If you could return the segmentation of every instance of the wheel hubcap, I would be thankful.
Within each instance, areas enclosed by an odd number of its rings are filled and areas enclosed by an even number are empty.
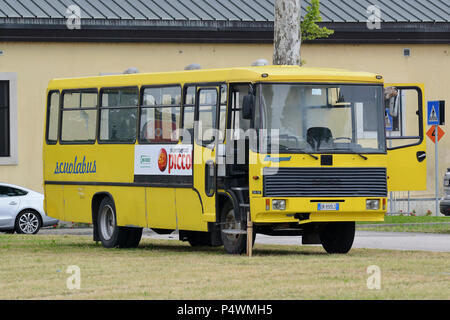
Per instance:
[[[23,214],[22,215],[19,219],[19,227],[22,232],[27,234],[31,234],[35,232],[38,229],[39,223],[38,217],[33,213],[32,212],[28,212]]]
[[[237,222],[234,215],[234,211],[232,208],[227,214],[225,218],[225,221],[223,229],[226,230],[232,230],[241,229],[241,227],[240,223],[237,223]],[[227,241],[236,242],[240,236],[240,234],[226,234]]]
[[[101,233],[104,239],[106,240],[110,240],[113,234],[115,227],[116,223],[115,222],[115,217],[113,209],[108,205],[106,205],[103,209],[101,213],[100,224]]]

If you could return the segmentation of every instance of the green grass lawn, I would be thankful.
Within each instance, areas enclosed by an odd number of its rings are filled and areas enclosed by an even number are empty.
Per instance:
[[[440,217],[432,216],[402,216],[398,215],[398,216],[387,215],[386,217],[385,215],[385,221],[381,222],[358,222],[358,224],[381,224],[404,223],[428,223],[445,222],[449,222],[450,224],[450,216],[448,217],[444,217],[438,216]]]
[[[385,222],[357,222],[357,230],[376,231],[403,232],[414,232],[437,233],[450,234],[450,217],[422,216],[385,216]],[[382,226],[386,224],[395,224],[395,226]],[[421,224],[419,225],[407,225],[409,224]],[[364,225],[372,225],[369,227]]]
[[[0,234],[0,299],[217,299],[283,299],[450,299],[450,253],[378,250],[372,249],[352,249],[347,255],[329,255],[319,246],[299,246],[255,245],[253,258],[225,254],[223,247],[213,248],[192,248],[184,242],[147,239],[143,239],[138,249],[106,249],[85,236],[53,235],[37,235],[33,236]],[[81,273],[81,288],[69,290],[66,285],[69,276],[67,270],[70,265],[79,266]],[[381,289],[368,289],[367,280],[372,275],[367,273],[367,268],[373,264],[380,268]]]

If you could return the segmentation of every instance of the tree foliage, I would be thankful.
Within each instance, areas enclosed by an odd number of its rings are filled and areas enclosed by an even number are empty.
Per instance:
[[[311,0],[311,6],[306,7],[306,13],[302,22],[301,23],[301,37],[302,41],[307,40],[312,40],[320,38],[325,38],[329,36],[334,33],[334,30],[331,30],[325,27],[319,27],[316,22],[321,22],[322,20],[320,13],[320,0]]]

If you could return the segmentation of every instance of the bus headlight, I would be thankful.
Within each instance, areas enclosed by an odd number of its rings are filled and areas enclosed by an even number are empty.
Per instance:
[[[378,199],[367,199],[366,202],[366,210],[379,210],[380,208],[380,200]]]
[[[286,201],[284,200],[272,200],[272,209],[275,210],[286,210]]]

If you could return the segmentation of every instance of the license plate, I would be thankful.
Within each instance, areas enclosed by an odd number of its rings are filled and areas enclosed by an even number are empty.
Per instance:
[[[338,211],[339,209],[339,203],[318,203],[318,211]]]

